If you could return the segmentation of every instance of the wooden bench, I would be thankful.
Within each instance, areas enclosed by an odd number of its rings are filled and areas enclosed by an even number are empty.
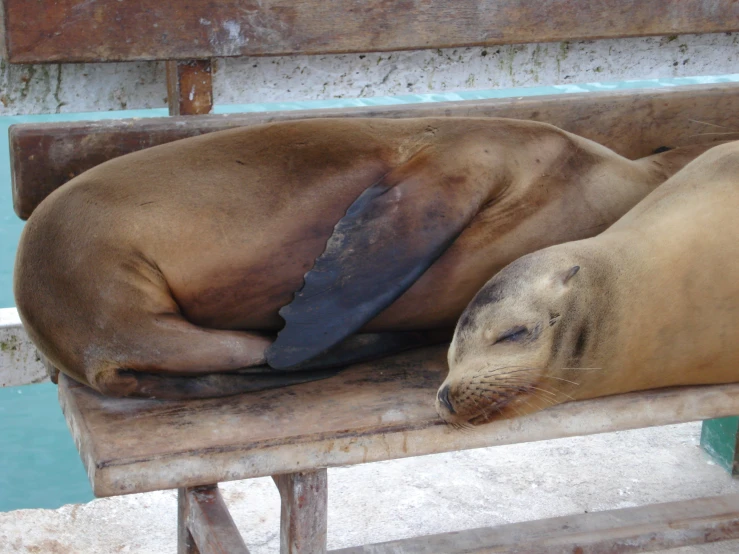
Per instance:
[[[3,41],[10,62],[51,62],[167,59],[170,111],[175,118],[14,126],[10,134],[14,205],[19,216],[26,219],[45,196],[77,174],[113,157],[168,141],[235,126],[306,117],[500,116],[546,121],[606,145],[631,158],[645,155],[661,146],[716,140],[716,129],[734,129],[739,107],[739,86],[734,84],[391,107],[205,116],[212,107],[210,58],[219,56],[351,52],[555,40],[739,30],[739,7],[735,2],[607,0],[594,5],[586,0],[534,3],[521,0],[389,3],[378,0],[268,0],[247,8],[234,0],[214,4],[185,0],[147,0],[137,3],[145,18],[116,0],[80,4],[71,0],[47,2],[40,19],[38,6],[19,0],[4,0]],[[354,367],[327,381],[237,397],[184,403],[105,398],[62,377],[59,386],[60,402],[98,497],[174,488],[179,490],[179,553],[248,552],[218,492],[217,482],[273,475],[282,498],[281,552],[315,554],[326,551],[327,468],[431,453],[669,424],[739,414],[739,384],[657,391],[561,405],[525,418],[496,422],[466,434],[442,425],[433,409],[434,394],[446,370],[444,348],[434,348]],[[341,550],[345,553],[543,552],[639,552],[739,537],[739,494],[453,533]]]

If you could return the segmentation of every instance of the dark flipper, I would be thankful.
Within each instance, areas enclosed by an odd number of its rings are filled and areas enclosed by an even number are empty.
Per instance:
[[[286,324],[266,354],[270,366],[279,369],[290,369],[327,351],[349,335],[353,334],[406,291],[445,251],[477,213],[485,198],[485,191],[475,189],[466,173],[449,173],[439,154],[428,149],[393,171],[361,194],[336,226],[323,254],[317,259],[312,270],[306,274],[304,286],[291,303],[279,310]],[[453,169],[460,164],[447,164]]]
[[[282,387],[329,378],[337,374],[342,369],[334,369],[303,371],[293,373],[277,372],[268,367],[262,366],[266,373],[239,372],[217,373],[195,376],[176,376],[127,370],[120,371],[122,377],[132,377],[136,382],[135,391],[129,396],[170,400],[181,400],[222,397]],[[260,368],[249,368],[255,370]]]
[[[295,368],[300,371],[286,372],[262,365],[230,372],[191,376],[177,376],[128,370],[119,370],[120,377],[134,378],[136,382],[135,391],[131,396],[175,400],[222,397],[294,385],[332,377],[350,365],[379,358],[411,349],[440,343],[451,340],[452,330],[446,331],[376,333],[354,335],[335,347],[329,352]]]
[[[363,333],[350,336],[326,352],[295,366],[290,370],[312,370],[336,368],[373,360],[405,351],[450,341],[452,337],[452,331],[446,333],[442,331],[422,332],[409,331],[402,332]]]

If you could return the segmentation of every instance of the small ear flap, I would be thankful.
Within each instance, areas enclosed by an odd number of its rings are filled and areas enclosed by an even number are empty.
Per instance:
[[[568,283],[578,272],[580,270],[580,266],[574,266],[568,270],[564,275],[562,280],[562,284],[564,285]]]

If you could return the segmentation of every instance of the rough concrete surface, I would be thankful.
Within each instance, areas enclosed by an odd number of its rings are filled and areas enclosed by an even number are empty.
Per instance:
[[[217,105],[383,96],[513,87],[725,74],[736,73],[739,56],[739,33],[714,34],[598,40],[362,54],[225,58],[217,60],[214,78],[214,100]],[[165,107],[167,103],[164,62],[11,65],[0,60],[0,115],[78,112]]]
[[[435,455],[329,470],[329,549],[435,533],[580,513],[739,492],[739,484],[706,457],[698,445],[700,422],[665,427]],[[97,500],[85,505],[69,505],[57,510],[23,510],[0,514],[0,553],[98,554],[115,553],[156,554],[175,553],[176,492],[168,491]],[[271,554],[279,552],[279,496],[270,478],[221,484],[224,496],[251,552],[255,554]],[[671,550],[672,554],[727,554],[739,551],[739,540]]]

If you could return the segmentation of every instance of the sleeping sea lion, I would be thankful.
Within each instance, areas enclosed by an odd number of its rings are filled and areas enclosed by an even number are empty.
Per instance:
[[[448,356],[450,371],[438,394],[437,410],[445,421],[460,425],[484,423],[492,419],[527,414],[562,402],[668,386],[714,384],[739,381],[739,141],[710,149],[650,194],[609,229],[597,237],[554,246],[520,258],[497,274],[480,290],[460,318]]]
[[[18,310],[28,334],[52,366],[107,395],[188,398],[225,395],[325,377],[344,363],[449,337],[458,317],[478,289],[500,268],[522,255],[555,243],[591,236],[607,227],[660,183],[709,146],[678,149],[632,162],[599,145],[546,124],[503,119],[427,118],[421,119],[315,119],[233,129],[181,140],[116,158],[85,172],[50,194],[30,216],[20,241],[15,270],[15,293]],[[283,323],[280,313],[287,322],[275,344],[266,352]]]

